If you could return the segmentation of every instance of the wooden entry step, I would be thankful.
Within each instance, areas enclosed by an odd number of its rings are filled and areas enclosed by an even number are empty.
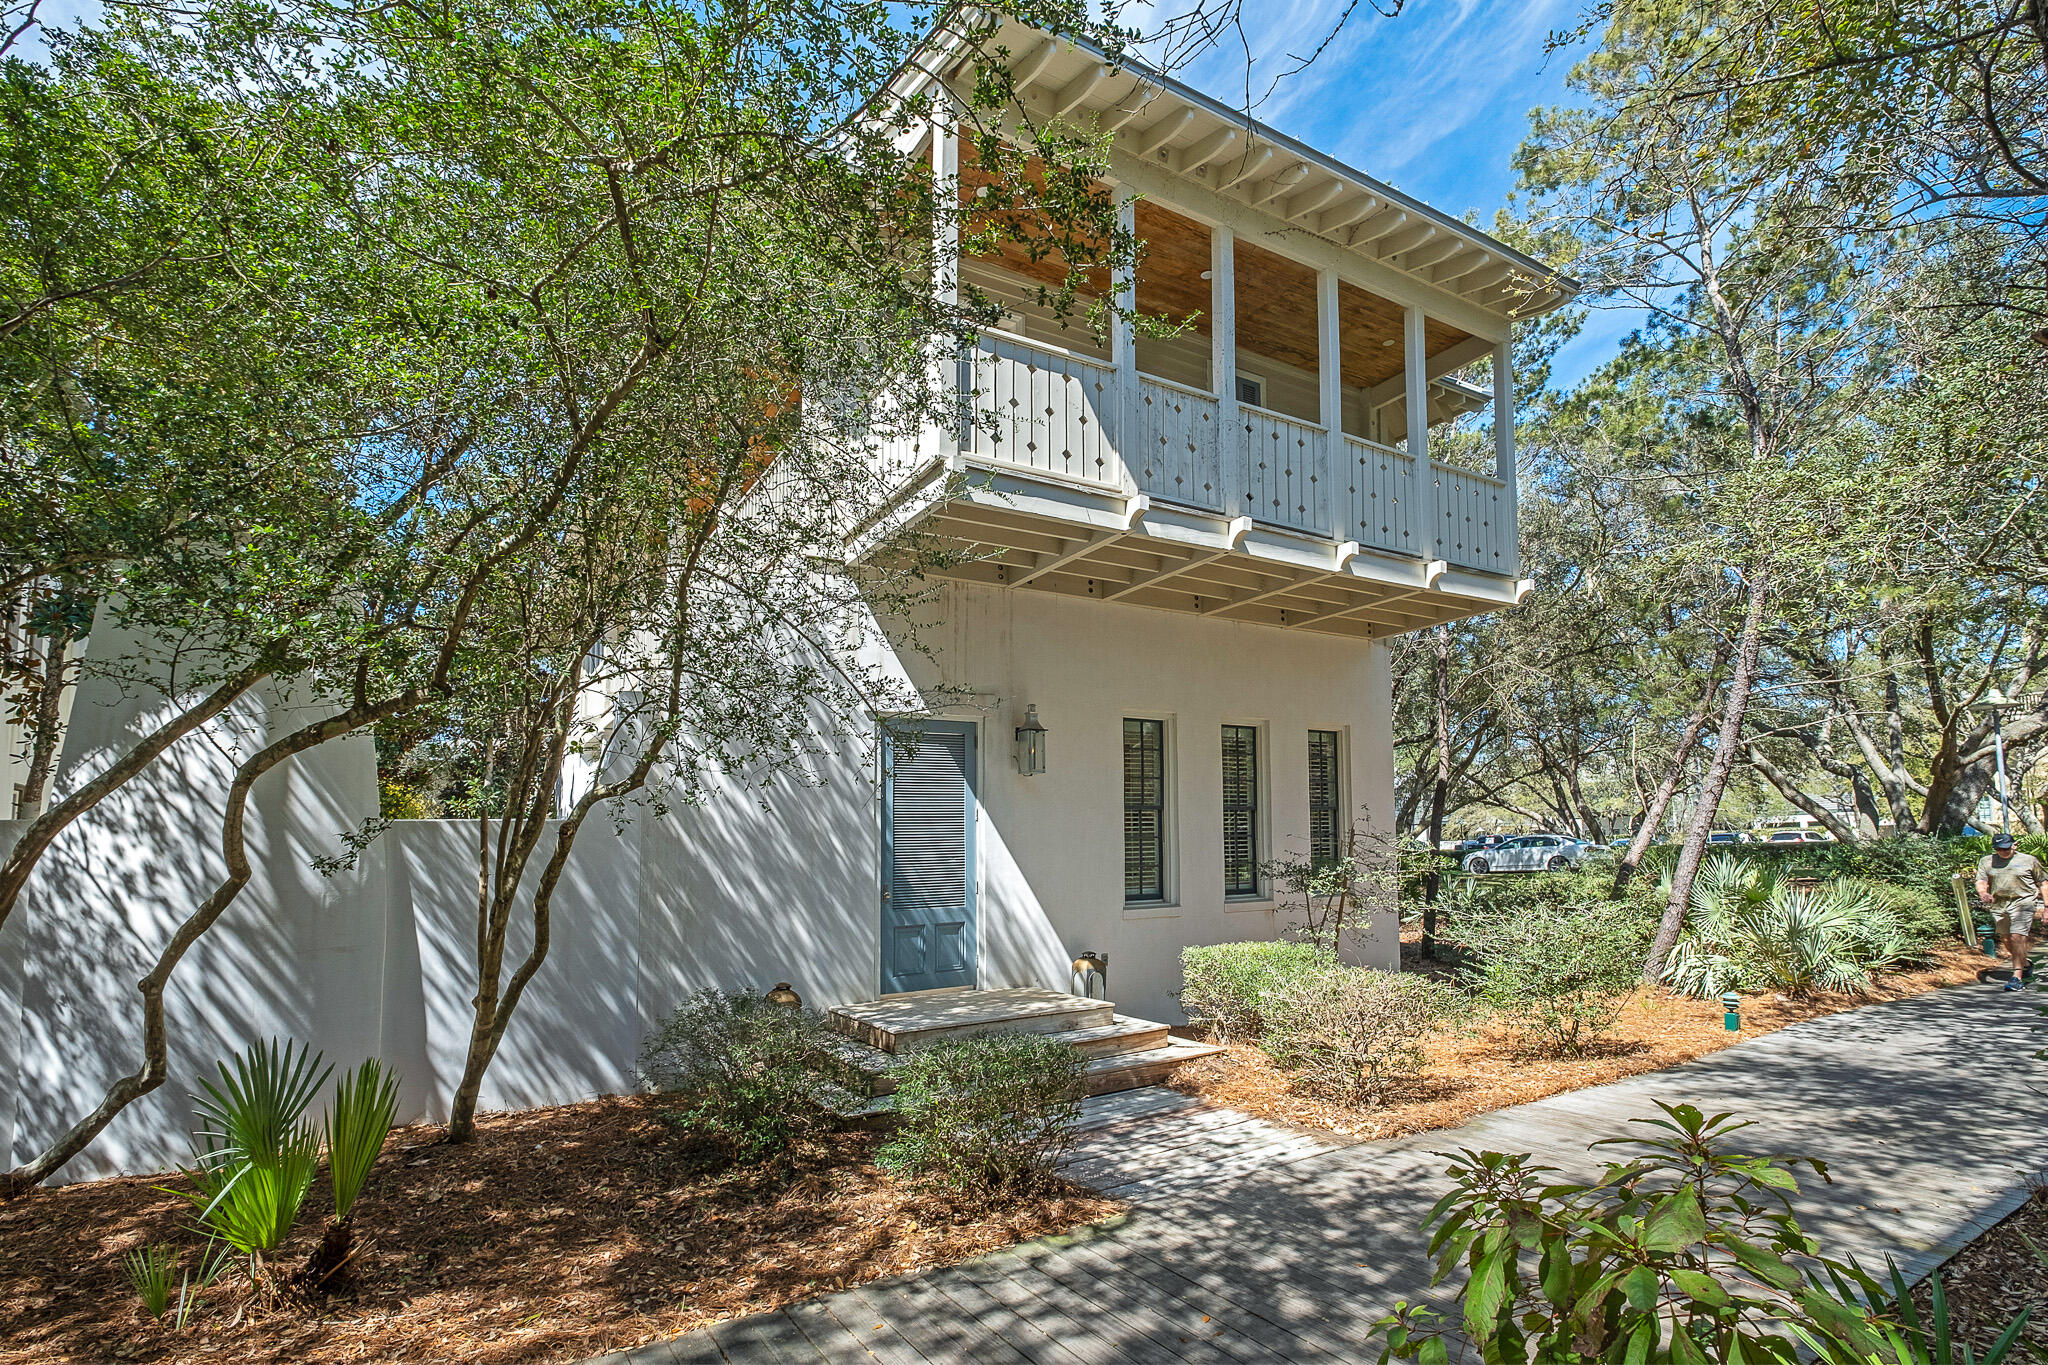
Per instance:
[[[985,991],[947,988],[838,1007],[827,1016],[837,1037],[831,1050],[830,1079],[820,1083],[820,1099],[844,1118],[887,1123],[892,1115],[900,1068],[916,1049],[940,1040],[1003,1031],[1037,1032],[1061,1040],[1083,1056],[1082,1079],[1086,1094],[1093,1096],[1158,1085],[1183,1063],[1221,1051],[1213,1046],[1172,1037],[1166,1024],[1116,1014],[1112,1003],[1039,988],[1009,988]]]
[[[1066,1030],[1053,1035],[1093,1063],[1114,1061],[1130,1063],[1162,1053],[1173,1042],[1167,1025],[1116,1014],[1110,1024],[1084,1029]],[[894,1093],[897,1086],[896,1073],[907,1059],[907,1054],[892,1054],[842,1034],[833,1040],[830,1064],[835,1082],[868,1098]],[[1092,1076],[1097,1073],[1092,1069],[1084,1075]],[[1115,1068],[1104,1067],[1103,1075]]]
[[[832,1008],[828,1017],[833,1030],[867,1045],[895,1055],[940,1038],[959,1038],[1000,1031],[1059,1033],[1096,1029],[1111,1025],[1115,1017],[1112,1003],[1034,987],[993,989],[947,988],[895,996]]]

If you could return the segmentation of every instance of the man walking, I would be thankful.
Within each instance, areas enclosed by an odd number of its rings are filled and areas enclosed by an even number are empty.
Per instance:
[[[2002,832],[1993,837],[1993,852],[1979,862],[1975,885],[1979,900],[1992,906],[1996,932],[2003,941],[2013,963],[2013,975],[2003,989],[2017,992],[2029,974],[2029,942],[2034,916],[2040,910],[2044,873],[2042,863],[2030,854],[2015,852],[2013,835]]]

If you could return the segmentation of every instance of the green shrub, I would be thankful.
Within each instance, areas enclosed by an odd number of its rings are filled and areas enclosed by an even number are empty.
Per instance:
[[[219,1085],[204,1079],[194,1101],[202,1125],[194,1165],[183,1172],[194,1188],[176,1192],[198,1209],[201,1222],[212,1234],[251,1259],[252,1279],[263,1282],[261,1259],[281,1246],[296,1221],[317,1168],[321,1137],[303,1115],[331,1072],[318,1055],[287,1041],[281,1048],[274,1039],[218,1064]]]
[[[1083,1091],[1083,1058],[1073,1047],[1054,1036],[1029,1033],[993,1033],[964,1039],[940,1041],[913,1053],[898,1072],[895,1096],[896,1134],[878,1156],[884,1166],[933,1179],[955,1189],[982,1196],[1032,1187],[1051,1177],[1070,1148]]]
[[[1598,900],[1575,906],[1505,909],[1477,900],[1458,919],[1457,937],[1475,959],[1461,974],[1476,998],[1544,1051],[1578,1056],[1616,1024],[1623,1006],[1639,981],[1652,926],[1633,905]]]
[[[1877,880],[1908,886],[1936,896],[1948,896],[1950,874],[1972,866],[1989,851],[1989,836],[1935,836],[1911,834],[1874,840],[1804,844],[1747,844],[1714,846],[1712,856],[1768,865],[1791,876]],[[1649,878],[1668,874],[1677,861],[1678,845],[1664,843],[1648,850],[1639,870]],[[2027,835],[2018,840],[2021,849],[2048,861],[2048,836]]]
[[[123,1260],[123,1268],[131,1287],[141,1301],[145,1313],[153,1319],[162,1319],[171,1305],[171,1295],[178,1259],[177,1250],[168,1244],[148,1243],[129,1251]]]
[[[2015,1345],[2025,1314],[1980,1358],[1956,1341],[1937,1278],[1930,1321],[1919,1318],[1906,1280],[1894,1267],[1885,1283],[1849,1262],[1827,1258],[1798,1224],[1788,1198],[1801,1166],[1826,1176],[1817,1161],[1733,1152],[1728,1140],[1745,1125],[1725,1115],[1709,1119],[1693,1106],[1661,1106],[1648,1138],[1611,1139],[1620,1156],[1594,1183],[1557,1183],[1555,1171],[1526,1155],[1465,1151],[1447,1171],[1455,1187],[1428,1215],[1436,1285],[1463,1267],[1462,1314],[1455,1337],[1433,1309],[1402,1302],[1373,1328],[1385,1343],[1379,1358],[1442,1365],[1469,1343],[1484,1362],[1625,1362],[1629,1365],[1706,1365],[1711,1362],[1787,1365],[1814,1358],[1831,1365],[1996,1365]]]
[[[1462,1001],[1455,987],[1425,976],[1347,966],[1328,961],[1276,985],[1263,1000],[1266,1027],[1261,1041],[1277,1066],[1295,1073],[1295,1084],[1306,1093],[1349,1106],[1380,1103],[1398,1081],[1419,1074],[1427,1060],[1420,1041],[1435,1026],[1460,1012]]]
[[[415,820],[427,818],[428,812],[427,802],[421,794],[412,788],[389,780],[379,779],[380,818],[386,820]]]
[[[1692,889],[1686,927],[1667,961],[1663,979],[1684,993],[1708,998],[1731,990],[1772,990],[1795,994],[1820,989],[1858,993],[1868,987],[1870,971],[1895,964],[1916,951],[1903,924],[1881,897],[1851,879],[1796,886],[1783,868],[1758,861],[1716,856],[1703,863]]]
[[[1884,907],[1894,918],[1913,953],[1922,954],[1931,944],[1959,938],[1960,926],[1953,893],[1946,886],[1938,896],[1917,886],[1879,880],[1858,878],[1847,879],[1849,885]]]
[[[396,1119],[398,1100],[398,1079],[372,1058],[341,1080],[327,1117],[325,1135],[336,1221],[347,1221]]]
[[[644,1041],[639,1060],[640,1077],[651,1090],[677,1100],[669,1119],[680,1130],[722,1148],[736,1160],[751,1161],[776,1155],[825,1126],[829,1118],[815,1099],[815,1087],[825,1064],[823,1020],[813,1012],[768,1002],[756,994],[705,989],[689,998]]]
[[[1257,941],[1186,947],[1182,952],[1183,986],[1178,999],[1191,1024],[1212,1029],[1220,1039],[1256,1040],[1265,1031],[1263,999],[1274,989],[1328,963],[1330,953],[1314,944],[1295,941]]]

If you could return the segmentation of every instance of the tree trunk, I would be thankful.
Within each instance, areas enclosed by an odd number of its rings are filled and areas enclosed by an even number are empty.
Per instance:
[[[208,695],[171,718],[125,752],[104,771],[29,821],[0,867],[0,927],[4,927],[28,879],[42,856],[62,831],[147,768],[166,749],[226,710],[237,699],[269,673],[268,666],[252,666],[222,682]]]
[[[17,800],[14,818],[31,819],[40,814],[49,780],[54,771],[59,751],[63,697],[69,682],[68,639],[45,638],[42,666],[37,684],[32,724],[33,736],[26,771]]]
[[[1430,864],[1425,881],[1422,950],[1424,956],[1432,959],[1436,956],[1438,920],[1437,908],[1443,880],[1440,856],[1451,769],[1450,761],[1449,708],[1449,649],[1448,626],[1439,625],[1432,630],[1433,650],[1435,774],[1431,785],[1428,839]]]
[[[1711,714],[1713,700],[1718,690],[1720,669],[1727,663],[1729,652],[1725,645],[1718,649],[1704,681],[1700,700],[1688,719],[1664,777],[1644,808],[1642,821],[1617,867],[1611,897],[1617,900],[1624,894],[1648,848],[1654,843],[1668,808],[1683,778],[1686,766]]]
[[[1842,821],[1817,800],[1799,789],[1795,783],[1752,743],[1746,746],[1748,762],[1793,805],[1822,824],[1838,842],[1855,842],[1857,832]]]
[[[1689,903],[1690,889],[1699,867],[1718,807],[1742,746],[1741,734],[1759,662],[1770,580],[1769,569],[1760,563],[1750,567],[1745,617],[1735,654],[1735,667],[1714,755],[1707,772],[1674,873],[1670,898],[1644,965],[1644,980],[1653,984],[1659,979],[1664,961],[1681,932]]]

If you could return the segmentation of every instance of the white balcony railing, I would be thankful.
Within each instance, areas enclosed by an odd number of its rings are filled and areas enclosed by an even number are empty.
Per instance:
[[[960,377],[974,415],[961,434],[963,453],[981,460],[1137,492],[1168,502],[1416,558],[1441,558],[1456,566],[1511,576],[1516,570],[1512,490],[1495,478],[1451,466],[1432,464],[1436,535],[1427,537],[1415,521],[1422,500],[1411,455],[1260,407],[1233,403],[1233,421],[1222,421],[1216,396],[1142,374],[1125,402],[1114,367],[1094,358],[1003,334],[984,334],[962,359]]]

